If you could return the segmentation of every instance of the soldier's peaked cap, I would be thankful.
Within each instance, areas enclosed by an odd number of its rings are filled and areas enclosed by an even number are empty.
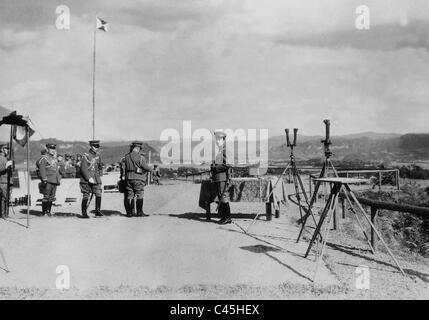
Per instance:
[[[46,148],[51,149],[56,149],[56,144],[51,143],[47,143],[46,146]]]
[[[135,146],[142,147],[143,146],[143,142],[141,141],[133,141],[131,144],[131,146]]]
[[[221,138],[226,137],[226,133],[224,131],[220,130],[215,130],[214,133],[215,136]]]
[[[100,140],[91,140],[90,142],[89,140],[89,145],[92,146],[96,147],[100,147]]]
[[[0,144],[0,149],[9,149],[9,144]]]

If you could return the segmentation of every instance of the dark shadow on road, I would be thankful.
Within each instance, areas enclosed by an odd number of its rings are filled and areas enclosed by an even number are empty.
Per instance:
[[[2,218],[2,220],[4,220],[6,222],[18,225],[22,227],[27,228],[27,225],[26,224],[22,224],[17,221],[13,220],[9,218]]]
[[[396,265],[386,262],[360,254],[352,250],[356,250],[358,248],[344,246],[342,245],[330,243],[325,244],[331,248],[331,249],[339,251],[350,255],[356,257],[382,265],[390,267],[396,270],[395,274],[396,273],[400,273],[400,271],[398,270]],[[423,281],[429,283],[429,274],[426,274],[415,270],[403,268],[405,273],[411,275],[418,277]],[[362,249],[358,250],[362,251]],[[366,251],[370,252],[369,250]],[[393,270],[392,273],[394,272]]]
[[[279,252],[284,251],[275,247],[263,245],[256,245],[252,246],[240,247],[240,249],[248,251],[255,253],[262,253],[264,254],[271,259],[290,270],[297,275],[311,282],[312,282],[312,280],[295,269],[289,265],[283,262],[269,253],[270,252]]]
[[[203,222],[208,222],[216,223],[220,218],[218,214],[217,213],[213,214],[212,215],[212,219],[211,221],[207,221],[206,218],[206,214],[204,213],[186,212],[188,213],[178,214],[169,214],[168,216],[182,219],[186,219],[191,220]],[[231,216],[232,219],[253,219],[257,215],[255,214],[254,214],[232,213]]]

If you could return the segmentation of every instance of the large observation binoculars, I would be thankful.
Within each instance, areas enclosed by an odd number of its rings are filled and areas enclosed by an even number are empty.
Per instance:
[[[287,147],[295,147],[296,145],[298,129],[297,128],[293,128],[294,132],[293,143],[291,143],[289,135],[289,129],[285,129],[287,143]]]

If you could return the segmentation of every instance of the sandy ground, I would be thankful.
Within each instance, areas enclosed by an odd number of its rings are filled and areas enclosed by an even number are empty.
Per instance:
[[[123,216],[122,195],[117,193],[104,193],[103,204],[105,218],[79,219],[79,203],[74,203],[55,208],[55,218],[37,216],[39,207],[32,212],[29,229],[24,228],[25,216],[17,212],[9,221],[0,220],[0,299],[77,299],[81,298],[146,299],[223,299],[227,298],[258,299],[299,299],[304,298],[361,299],[396,298],[429,299],[429,269],[427,260],[405,253],[398,253],[398,259],[409,275],[406,279],[398,273],[388,255],[381,251],[375,255],[368,253],[364,242],[347,219],[341,222],[340,231],[332,232],[324,259],[313,282],[316,266],[314,253],[307,258],[303,257],[308,244],[306,238],[297,245],[296,240],[299,229],[296,221],[299,216],[297,207],[291,203],[282,209],[281,218],[268,222],[263,215],[251,229],[251,234],[243,233],[256,213],[265,213],[265,203],[232,203],[234,223],[224,226],[205,221],[204,211],[197,206],[200,185],[178,181],[165,181],[164,185],[146,187],[145,210],[151,216],[144,218],[127,218]],[[370,290],[356,289],[356,267],[362,265],[369,266],[371,285]],[[56,267],[66,265],[70,271],[70,289],[62,291],[56,289],[57,274]]]

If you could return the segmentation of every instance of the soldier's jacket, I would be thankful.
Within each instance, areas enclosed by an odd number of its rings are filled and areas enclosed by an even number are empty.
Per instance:
[[[223,152],[218,152],[215,159],[214,164],[212,164],[211,169],[213,180],[216,182],[228,181],[229,179],[230,167],[226,162],[226,156],[224,156]]]
[[[131,152],[126,154],[121,163],[121,173],[123,177],[127,180],[140,180],[147,181],[147,173],[152,171],[152,168],[147,164],[145,159],[143,155],[139,153],[135,152]]]
[[[8,160],[7,159],[3,154],[0,154],[0,183],[3,184],[7,183],[7,172],[6,165]]]
[[[51,155],[47,154],[48,155],[43,155],[36,163],[39,172],[39,176],[42,181],[47,181],[47,182],[52,184],[59,185],[61,181],[61,177],[59,164],[56,158]]]
[[[84,154],[81,161],[80,168],[80,183],[88,183],[90,178],[92,178],[95,184],[102,184],[101,177],[103,174],[103,166],[100,154],[98,153],[89,152]]]

